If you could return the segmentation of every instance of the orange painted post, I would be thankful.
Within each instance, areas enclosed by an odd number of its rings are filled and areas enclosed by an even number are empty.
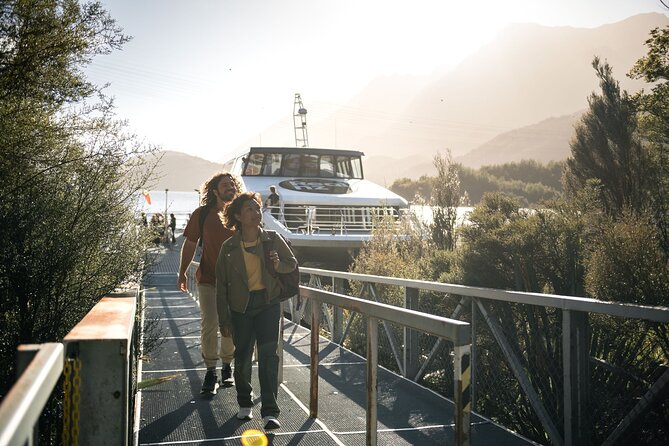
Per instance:
[[[135,325],[136,297],[104,297],[72,330],[64,339],[68,358],[76,361],[75,373],[76,383],[73,393],[73,424],[79,417],[78,444],[112,445],[127,445],[131,436],[129,398],[131,390],[131,373],[133,337]]]

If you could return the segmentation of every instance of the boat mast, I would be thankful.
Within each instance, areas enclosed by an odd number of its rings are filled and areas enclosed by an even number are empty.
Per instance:
[[[303,106],[300,94],[296,92],[295,96],[293,117],[294,125],[296,147],[309,147],[308,138],[306,118],[307,110]]]

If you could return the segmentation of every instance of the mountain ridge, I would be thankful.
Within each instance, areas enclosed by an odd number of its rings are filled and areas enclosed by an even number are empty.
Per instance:
[[[632,92],[646,84],[625,76],[634,63],[646,54],[645,42],[652,28],[669,26],[669,19],[665,14],[649,13],[636,15],[621,21],[592,28],[552,27],[528,23],[511,25],[498,33],[497,38],[466,58],[453,69],[436,72],[428,76],[395,75],[378,77],[345,104],[309,103],[308,97],[303,97],[308,113],[310,146],[316,147],[349,148],[363,151],[366,178],[386,186],[401,177],[417,178],[423,175],[434,175],[433,156],[450,150],[455,160],[469,167],[531,159],[542,162],[565,159],[569,154],[569,144],[577,118],[587,107],[588,96],[599,90],[598,81],[591,64],[595,55],[609,63],[622,88]],[[246,143],[223,152],[235,153],[250,146],[294,146],[292,117],[287,115]]]

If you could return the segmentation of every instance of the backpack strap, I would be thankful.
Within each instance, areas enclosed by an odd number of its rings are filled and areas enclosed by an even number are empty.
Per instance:
[[[209,206],[201,206],[200,208],[199,221],[198,219],[199,227],[199,231],[200,235],[199,242],[199,246],[201,247],[203,246],[204,232],[204,223],[211,209]]]
[[[269,253],[273,248],[276,237],[276,231],[270,230],[265,230],[270,236],[271,240],[265,240],[262,242],[266,267],[271,276],[276,276],[277,273],[274,267],[273,261],[272,263],[269,257]]]

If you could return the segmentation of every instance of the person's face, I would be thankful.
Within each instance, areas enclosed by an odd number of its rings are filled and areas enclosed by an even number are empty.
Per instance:
[[[229,177],[223,177],[219,182],[217,187],[214,192],[217,198],[221,201],[226,202],[230,202],[234,197],[238,191],[237,190],[234,181]]]
[[[235,214],[236,219],[241,223],[243,227],[259,226],[261,222],[262,216],[261,209],[258,203],[254,200],[246,200],[242,205],[239,213]]]

